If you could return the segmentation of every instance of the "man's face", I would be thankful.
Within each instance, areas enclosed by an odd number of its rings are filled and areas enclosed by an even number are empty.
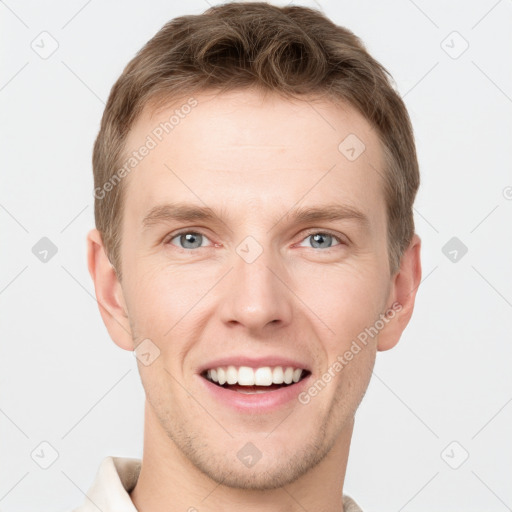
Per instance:
[[[123,215],[121,257],[123,274],[122,289],[135,346],[148,338],[161,353],[150,365],[137,362],[153,421],[193,464],[216,481],[235,487],[267,489],[285,485],[315,467],[351,428],[353,417],[369,382],[375,358],[377,337],[371,338],[343,369],[331,372],[332,379],[306,403],[301,397],[350,347],[359,334],[371,326],[390,305],[391,278],[388,264],[382,154],[378,138],[363,117],[350,107],[341,108],[329,103],[292,102],[272,96],[264,100],[255,92],[236,92],[214,96],[210,94],[195,95],[198,104],[167,134],[157,144],[125,180],[126,198]],[[310,376],[297,384],[262,394],[246,395],[206,381],[201,371],[232,357],[287,359],[303,364]],[[128,139],[127,152],[140,148],[160,123],[167,121],[181,102],[152,116],[147,110],[134,126]],[[171,215],[146,216],[157,207],[178,203],[212,210],[217,215],[212,219],[173,220]],[[328,209],[336,204],[350,214],[338,219],[294,219],[295,209]],[[351,151],[353,136],[339,150],[339,144],[352,133],[365,145],[364,153],[354,159],[362,145]],[[265,406],[261,400],[276,392],[285,397],[280,403]],[[259,403],[235,405],[235,398]],[[257,457],[262,456],[252,467],[246,455]]]

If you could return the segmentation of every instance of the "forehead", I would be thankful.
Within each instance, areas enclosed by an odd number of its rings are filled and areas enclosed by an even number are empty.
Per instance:
[[[381,214],[384,203],[382,182],[383,168],[382,150],[377,134],[363,116],[349,105],[311,99],[306,101],[290,100],[274,95],[263,96],[255,91],[236,91],[222,94],[204,93],[184,98],[156,111],[147,108],[134,124],[127,139],[127,157],[133,152],[139,152],[137,164],[125,179],[126,194],[125,207],[132,217],[143,218],[145,212],[160,202],[183,201],[210,206],[221,205],[223,210],[233,210],[233,215],[246,213],[249,208],[256,212],[266,211],[272,218],[299,202],[306,206],[336,202],[361,209],[369,216]],[[143,145],[150,149],[142,152]]]

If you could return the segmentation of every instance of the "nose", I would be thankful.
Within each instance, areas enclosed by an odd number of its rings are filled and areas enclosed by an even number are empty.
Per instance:
[[[222,322],[229,327],[237,326],[244,328],[254,336],[263,334],[270,329],[281,328],[291,323],[293,308],[293,293],[289,287],[287,276],[286,267],[279,262],[276,256],[271,254],[271,249],[264,249],[254,261],[241,251],[233,253],[233,267],[224,283],[219,309]]]

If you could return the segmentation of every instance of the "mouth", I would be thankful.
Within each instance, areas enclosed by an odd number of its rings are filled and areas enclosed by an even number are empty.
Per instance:
[[[286,367],[281,366],[253,368],[245,366],[237,367],[233,366],[206,369],[199,375],[206,380],[219,388],[246,395],[275,392],[284,388],[293,388],[311,375],[310,371],[302,368]]]

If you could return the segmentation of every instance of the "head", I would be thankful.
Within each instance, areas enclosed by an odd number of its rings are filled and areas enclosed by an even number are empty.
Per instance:
[[[421,275],[419,238],[415,235],[412,206],[420,182],[412,128],[406,108],[392,86],[388,72],[368,54],[359,38],[312,9],[297,6],[279,7],[263,3],[234,3],[213,7],[201,15],[179,17],[166,24],[129,63],[113,87],[106,106],[93,154],[96,229],[88,235],[89,269],[94,280],[102,317],[113,340],[126,351],[150,345],[151,365],[137,359],[153,422],[194,466],[218,482],[238,488],[270,489],[294,481],[322,461],[350,426],[370,379],[376,352],[394,347],[409,321]],[[260,414],[249,414],[209,399],[203,383],[205,364],[232,355],[251,358],[280,357],[301,361],[308,370],[308,383],[299,399]],[[250,440],[264,456],[250,469],[240,463],[237,453]]]

